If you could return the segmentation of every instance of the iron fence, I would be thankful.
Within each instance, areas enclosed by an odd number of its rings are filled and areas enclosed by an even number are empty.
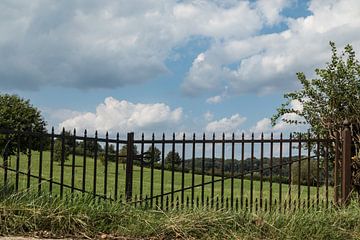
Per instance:
[[[342,135],[337,135],[335,139],[314,137],[309,134],[290,135],[287,137],[270,135],[248,136],[244,134],[227,136],[223,134],[219,136],[213,134],[208,139],[205,134],[199,137],[194,134],[188,139],[184,133],[181,137],[174,134],[168,139],[164,134],[157,139],[154,134],[148,139],[143,134],[135,139],[134,133],[128,133],[126,137],[121,139],[119,134],[110,138],[108,133],[103,137],[99,137],[97,132],[90,138],[86,130],[82,136],[77,135],[75,130],[71,133],[64,130],[59,134],[54,134],[54,129],[49,133],[22,132],[0,129],[0,137],[3,159],[1,175],[5,186],[13,186],[14,191],[35,191],[41,194],[45,192],[62,197],[77,194],[85,194],[96,198],[153,208],[157,207],[163,209],[193,207],[228,208],[236,210],[245,208],[251,211],[276,209],[285,210],[323,206],[327,207],[340,201],[346,202],[350,191],[349,172],[344,167],[339,172],[339,163],[350,157],[351,135],[346,127]]]

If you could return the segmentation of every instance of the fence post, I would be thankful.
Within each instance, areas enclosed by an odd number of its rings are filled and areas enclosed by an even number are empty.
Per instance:
[[[127,134],[127,148],[126,167],[126,181],[125,185],[126,189],[125,190],[126,199],[129,203],[132,199],[132,186],[133,178],[132,180],[133,174],[133,160],[134,156],[133,155],[134,134],[135,133],[131,132]]]
[[[351,147],[352,141],[349,121],[345,120],[344,123],[344,129],[342,133],[343,137],[343,146],[342,153],[343,151],[342,166],[342,187],[341,185],[342,193],[342,197],[341,201],[343,205],[348,203],[350,199],[349,199],[351,191],[351,180],[352,176],[351,167]]]
[[[339,148],[341,147],[340,142],[340,135],[338,131],[336,131],[335,134],[335,150],[334,169],[334,192],[334,202],[335,204],[339,204],[339,199],[341,199],[341,194],[339,188],[340,188],[339,177],[339,164],[341,157]]]

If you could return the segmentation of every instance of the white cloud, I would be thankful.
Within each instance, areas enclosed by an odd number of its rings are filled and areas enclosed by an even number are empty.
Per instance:
[[[315,68],[323,66],[331,57],[328,41],[335,41],[340,49],[349,42],[353,45],[356,51],[360,50],[360,34],[358,30],[360,26],[360,0],[337,1],[315,0],[310,2],[309,9],[313,15],[294,19],[290,18],[279,18],[281,10],[286,6],[286,2],[280,1],[274,1],[278,4],[274,13],[268,11],[268,1],[258,1],[258,7],[264,15],[268,23],[275,23],[279,21],[287,21],[288,29],[278,33],[228,39],[212,44],[210,48],[203,52],[205,57],[201,64],[193,64],[183,84],[183,90],[190,94],[198,94],[211,91],[217,94],[223,85],[229,86],[229,92],[240,94],[253,92],[262,94],[279,90],[283,91],[298,87],[295,73],[301,71],[312,77]]]
[[[48,124],[48,126],[47,126],[50,131],[53,126],[53,124],[61,122],[65,121],[65,120],[73,118],[83,114],[82,112],[72,110],[68,109],[58,109],[46,108],[42,108],[41,110]]]
[[[206,100],[207,103],[212,104],[216,104],[221,102],[222,100],[222,96],[218,95],[211,97]]]
[[[149,130],[150,131],[165,129],[169,127],[175,128],[182,118],[182,108],[177,108],[172,110],[169,106],[163,103],[148,104],[138,103],[132,103],[124,100],[120,101],[109,96],[105,101],[97,106],[95,113],[89,112],[83,113],[68,119],[59,124],[60,128],[64,127],[68,129],[76,128],[81,130],[86,129],[91,131],[98,130],[102,132],[108,131],[113,133],[116,132],[143,131]]]
[[[271,120],[268,118],[264,118],[260,120],[251,128],[250,127],[250,132],[252,132],[256,134],[263,133],[267,133],[272,131]]]
[[[303,131],[307,129],[308,125],[303,124],[295,125],[284,122],[283,119],[302,121],[304,121],[304,119],[296,114],[294,113],[287,113],[281,117],[274,126],[272,126],[270,118],[264,118],[258,121],[254,126],[250,128],[250,132],[253,132],[258,135],[262,133],[267,134],[267,135],[272,132],[276,133],[280,134],[278,133],[285,132],[283,133],[290,132]],[[301,112],[303,108],[302,104],[298,101],[294,100],[290,102],[290,106],[289,107]]]
[[[69,118],[71,118],[79,115],[83,113],[81,112],[68,109],[56,109],[44,108],[46,109],[42,109],[43,113],[47,114],[51,119],[55,119],[58,121],[63,121]]]
[[[256,9],[247,1],[217,1],[133,0],[82,1],[62,1],[40,0],[29,1],[11,0],[0,1],[0,71],[1,87],[7,89],[35,89],[48,85],[82,88],[110,88],[139,83],[152,79],[168,71],[165,62],[175,47],[185,43],[193,36],[202,36],[217,40],[247,37],[256,33],[263,25],[261,17]]]
[[[177,47],[186,45],[187,41],[195,37],[210,39],[210,46],[195,58],[182,84],[185,93],[196,95],[205,92],[220,96],[223,86],[229,86],[229,93],[240,94],[252,92],[265,93],[277,90],[287,90],[296,87],[295,73],[300,70],[312,75],[314,67],[321,67],[330,58],[329,40],[335,41],[340,48],[347,43],[352,43],[356,50],[360,50],[360,0],[339,1],[315,0],[309,2],[309,10],[312,14],[308,17],[292,18],[284,17],[282,10],[296,3],[291,0],[226,1],[214,0],[210,1],[142,0],[124,1],[109,0],[100,2],[96,1],[63,1],[35,0],[31,1],[3,0],[0,5],[0,76],[2,89],[34,89],[49,85],[81,88],[111,88],[143,83],[168,72],[165,61],[171,57]],[[261,29],[285,23],[289,26],[283,32],[271,34],[261,34]]]
[[[280,13],[284,8],[290,5],[290,1],[286,0],[258,0],[256,3],[257,9],[258,9],[268,25],[273,25],[282,21],[284,19],[283,18]]]
[[[206,127],[206,131],[212,133],[212,132],[217,133],[227,133],[238,132],[241,125],[242,124],[246,121],[246,118],[239,115],[240,114],[236,114],[228,118],[223,118],[219,120],[213,121],[207,124]]]

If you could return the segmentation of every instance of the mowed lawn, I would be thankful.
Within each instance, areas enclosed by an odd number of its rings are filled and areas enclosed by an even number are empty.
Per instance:
[[[125,168],[124,164],[119,164],[118,169],[118,189],[115,189],[115,175],[116,164],[109,161],[108,166],[106,197],[114,198],[116,190],[118,198],[125,197]],[[85,180],[85,190],[93,194],[94,186],[94,158],[86,157]],[[83,156],[76,156],[75,161],[74,184],[75,188],[82,189],[83,181]],[[105,166],[98,160],[96,166],[97,166],[96,179],[96,194],[100,195],[104,195]],[[143,167],[143,198],[151,196],[151,169],[147,167]],[[141,171],[140,167],[134,165],[133,172],[133,196],[139,198],[140,192],[140,175]],[[160,195],[162,187],[161,184],[162,171],[154,168],[153,173],[153,196]],[[43,152],[42,171],[42,177],[49,180],[50,172],[50,152]],[[64,184],[71,186],[72,178],[72,156],[70,155],[69,160],[65,162],[64,171]],[[39,160],[40,156],[39,152],[32,152],[31,165],[30,170],[32,175],[39,176]],[[164,179],[163,192],[166,193],[171,192],[172,187],[171,183],[172,175],[171,171],[164,170],[163,175]],[[234,202],[238,197],[239,205],[241,198],[241,179],[234,178],[233,190]],[[251,180],[243,179],[243,196],[244,205],[246,197],[250,203],[250,198]],[[60,184],[61,168],[59,162],[54,162],[53,169],[53,181]],[[182,186],[182,172],[174,172],[174,190],[180,190]],[[260,181],[253,180],[253,202],[260,198]],[[224,186],[224,197],[230,199],[231,195],[231,179],[225,177]],[[19,170],[27,174],[28,168],[28,160],[26,155],[21,155],[20,160]],[[272,201],[279,201],[279,194],[280,184],[272,182]],[[270,182],[263,182],[263,199],[270,201]],[[23,174],[19,174],[19,190],[27,189],[27,176]],[[289,184],[282,184],[282,201],[289,199]],[[298,200],[298,185],[291,185],[291,201]],[[212,183],[204,185],[204,199],[211,198]],[[308,191],[308,186],[300,186],[301,201],[307,201]],[[184,184],[185,188],[192,186],[192,173],[185,173]],[[221,198],[221,180],[214,184],[214,196]],[[31,178],[30,187],[33,191],[38,191],[39,180],[35,178]],[[316,200],[317,187],[310,187],[310,191],[311,203]],[[41,191],[49,191],[50,184],[47,180],[42,180],[41,185]],[[194,188],[194,197],[201,199],[202,193],[202,186]],[[320,201],[325,200],[326,192],[325,186],[319,187],[320,197]],[[15,184],[15,173],[8,170],[8,178],[10,183]],[[11,169],[16,169],[16,157],[13,156],[9,163]],[[60,185],[53,183],[53,193],[58,195],[60,192]],[[202,176],[195,173],[195,185],[202,183]],[[191,198],[192,189],[189,189],[184,191],[185,197],[185,202],[187,197]],[[332,200],[333,192],[332,186],[328,189],[329,201]],[[211,182],[213,177],[206,175],[204,183]],[[70,193],[71,189],[64,186],[64,194]],[[182,197],[180,192],[174,194],[174,199]],[[1,181],[3,181],[4,170],[0,169],[0,173]],[[215,176],[215,180],[222,179]],[[167,196],[171,199],[171,193]],[[77,189],[75,192],[80,193]]]

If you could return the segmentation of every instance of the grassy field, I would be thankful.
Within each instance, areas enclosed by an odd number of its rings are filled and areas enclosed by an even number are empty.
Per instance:
[[[358,202],[353,202],[347,208],[332,208],[328,209],[318,208],[306,210],[288,211],[284,213],[274,212],[251,212],[243,210],[239,212],[220,210],[197,208],[190,210],[172,210],[165,212],[158,210],[145,210],[107,201],[95,202],[90,198],[76,198],[71,201],[63,200],[45,195],[41,196],[26,194],[12,194],[2,198],[0,202],[0,236],[28,236],[44,238],[119,239],[262,239],[360,239],[360,208]]]
[[[114,198],[116,190],[118,195],[124,197],[125,189],[125,172],[123,164],[119,164],[118,183],[118,189],[115,189],[115,163],[109,161],[108,165],[107,188],[106,196]],[[87,156],[86,161],[85,190],[92,193],[94,189],[94,160]],[[75,159],[74,187],[81,189],[83,181],[83,156],[76,156]],[[99,161],[97,162],[96,185],[96,193],[100,195],[104,195],[104,165]],[[143,168],[143,197],[150,196],[151,180],[151,172],[149,168]],[[140,167],[134,165],[133,176],[133,195],[139,197],[140,191]],[[42,178],[49,179],[50,173],[50,152],[43,152],[42,174]],[[153,182],[153,196],[161,194],[161,170],[154,169]],[[72,166],[71,155],[70,160],[65,162],[64,173],[64,184],[71,186]],[[32,175],[39,176],[39,153],[33,151],[30,170]],[[164,171],[164,193],[171,192],[171,179],[172,175],[171,171]],[[61,168],[58,162],[54,162],[53,175],[53,181],[60,183]],[[241,179],[234,179],[234,202],[237,197],[240,203]],[[251,181],[245,179],[243,187],[244,191],[243,198],[245,203],[246,197],[250,202],[250,189]],[[175,181],[174,190],[181,189],[182,181],[182,172],[175,172],[174,177]],[[27,156],[21,154],[19,170],[23,172],[27,172],[28,166]],[[260,195],[260,181],[253,181],[253,198],[254,202]],[[224,193],[225,199],[231,197],[231,180],[227,179],[224,183]],[[263,182],[263,199],[270,200],[270,182]],[[279,183],[272,183],[272,201],[279,200]],[[282,200],[287,200],[289,196],[289,184],[282,184]],[[27,185],[27,175],[20,175],[19,180],[19,189],[26,189]],[[185,173],[185,179],[184,183],[185,187],[190,187],[192,183],[192,173]],[[214,185],[215,198],[221,196],[221,182],[216,182]],[[39,184],[38,179],[31,177],[30,188],[37,192]],[[298,196],[298,185],[291,185],[291,192],[292,199],[296,200]],[[307,199],[308,189],[306,186],[301,186],[300,191],[302,200]],[[205,199],[211,196],[211,190],[212,184],[207,184],[204,188]],[[41,190],[45,192],[49,191],[49,182],[41,181]],[[311,202],[316,200],[316,187],[310,187]],[[15,173],[8,171],[8,178],[11,183],[15,183]],[[201,198],[201,187],[194,188],[195,198]],[[319,188],[321,201],[325,198],[325,186]],[[60,185],[53,184],[53,190],[54,194],[59,194],[60,190]],[[16,169],[16,159],[14,156],[10,161],[10,168]],[[203,176],[195,174],[195,184],[200,184]],[[185,191],[185,198],[191,195],[191,189]],[[211,182],[211,176],[205,176],[205,182]],[[329,187],[329,199],[332,199],[332,188]],[[70,193],[70,189],[65,187],[64,194]],[[4,171],[0,170],[0,178],[2,181]],[[173,198],[180,197],[180,193],[176,193]],[[219,180],[219,177],[214,178]]]

